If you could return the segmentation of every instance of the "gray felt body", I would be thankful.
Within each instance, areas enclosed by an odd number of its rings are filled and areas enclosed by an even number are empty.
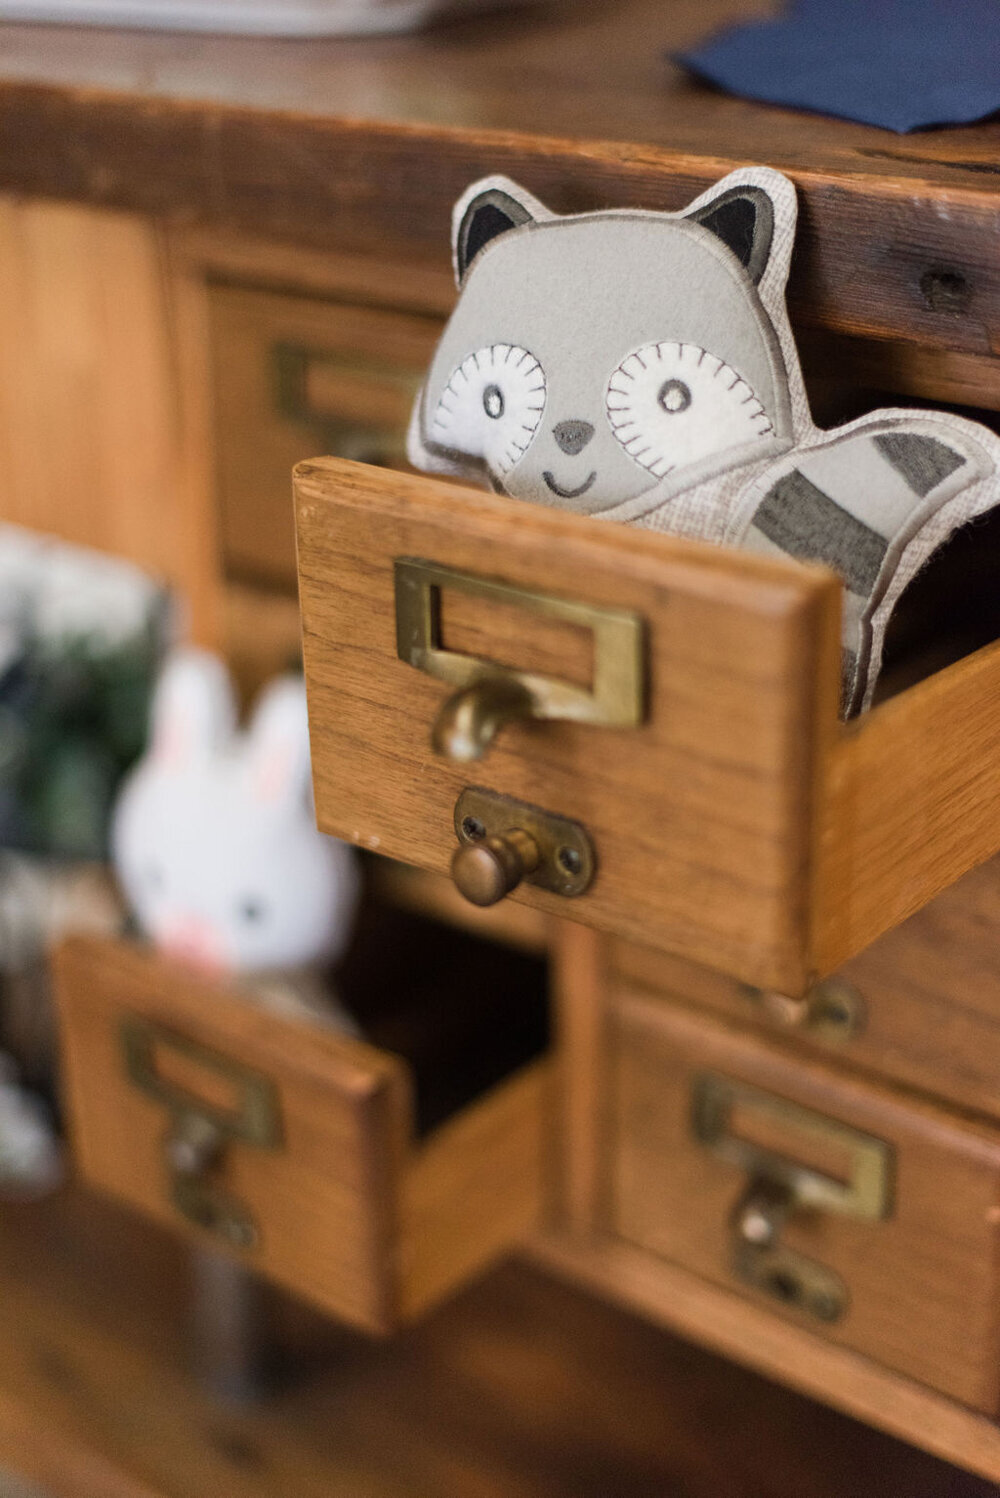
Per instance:
[[[414,410],[408,450],[417,467],[487,480],[502,493],[650,529],[828,564],[844,581],[843,647],[845,712],[868,706],[877,680],[887,622],[904,587],[955,528],[1000,502],[1000,444],[992,432],[948,413],[886,410],[826,433],[812,423],[784,298],[797,214],[793,188],[782,174],[755,167],[733,173],[679,214],[619,210],[560,218],[503,177],[474,184],[456,207],[454,237],[461,292]],[[467,264],[462,247],[476,247]]]

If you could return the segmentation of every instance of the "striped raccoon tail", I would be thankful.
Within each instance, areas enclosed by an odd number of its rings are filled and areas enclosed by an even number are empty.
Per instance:
[[[880,670],[886,628],[899,597],[920,568],[960,525],[1000,503],[1000,442],[988,430],[951,415],[898,410],[877,412],[831,433],[817,433],[817,439],[766,470],[744,497],[726,539],[747,549],[827,564],[844,582],[842,711],[845,718],[869,706]]]

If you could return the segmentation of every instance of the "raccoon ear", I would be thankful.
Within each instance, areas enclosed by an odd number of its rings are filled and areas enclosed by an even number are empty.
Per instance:
[[[500,235],[529,222],[552,217],[542,204],[514,182],[502,177],[490,177],[472,185],[456,205],[453,217],[453,254],[456,279],[460,286],[472,262],[485,246]]]
[[[751,185],[739,185],[726,190],[713,199],[685,216],[707,228],[735,253],[755,284],[759,282],[768,264],[774,229],[774,205],[765,188]]]

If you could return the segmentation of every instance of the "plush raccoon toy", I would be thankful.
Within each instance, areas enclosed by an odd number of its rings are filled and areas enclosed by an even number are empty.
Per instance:
[[[830,432],[812,422],[784,300],[797,211],[793,184],[773,169],[735,171],[679,214],[620,210],[560,217],[508,179],[493,176],[473,185],[455,207],[452,246],[460,295],[414,409],[409,438],[410,461],[428,471],[485,479],[503,494],[655,530],[825,563],[841,574],[845,588],[843,651],[845,715],[869,705],[879,671],[886,625],[903,588],[955,528],[1000,502],[1000,440],[975,423],[934,411],[881,410]]]

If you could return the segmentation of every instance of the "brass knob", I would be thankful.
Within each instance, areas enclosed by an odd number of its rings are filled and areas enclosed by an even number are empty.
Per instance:
[[[537,868],[540,856],[538,846],[529,834],[519,829],[513,829],[501,835],[491,835],[456,850],[451,866],[453,880],[460,893],[473,904],[484,907],[493,905],[518,886],[521,880]]]
[[[194,1112],[181,1114],[166,1143],[167,1158],[174,1171],[184,1177],[200,1177],[218,1163],[225,1141],[222,1131],[213,1121],[200,1114]]]
[[[767,1247],[776,1243],[785,1223],[800,1204],[794,1190],[787,1184],[759,1177],[752,1179],[733,1212],[733,1223],[737,1236],[742,1242],[755,1247]]]
[[[535,704],[531,693],[517,681],[500,677],[487,677],[450,696],[441,709],[432,729],[432,744],[435,752],[458,762],[469,762],[481,759],[506,721],[534,716]]]

